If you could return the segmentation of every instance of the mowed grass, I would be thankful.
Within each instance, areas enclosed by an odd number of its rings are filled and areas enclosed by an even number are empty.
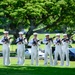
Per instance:
[[[25,65],[24,66],[20,66],[16,65],[17,59],[18,58],[11,58],[11,65],[9,66],[3,66],[2,62],[3,64],[3,59],[1,56],[0,61],[0,75],[75,75],[75,62],[73,61],[70,62],[70,66],[69,67],[63,66],[62,67],[58,64],[60,63],[59,61],[57,66],[53,66],[53,67],[48,64],[47,66],[42,65],[44,64],[44,60],[40,60],[39,62],[39,66],[34,66],[36,65],[31,66],[30,63],[30,59],[26,59],[25,61]]]

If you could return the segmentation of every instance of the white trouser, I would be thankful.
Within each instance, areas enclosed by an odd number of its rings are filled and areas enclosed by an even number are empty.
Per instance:
[[[36,61],[36,65],[38,65],[38,47],[36,46],[32,46],[31,53],[31,65],[35,64],[34,63],[34,58]]]
[[[9,65],[10,63],[10,57],[9,59],[10,55],[10,49],[9,44],[3,44],[3,64],[5,65]]]
[[[48,54],[49,56],[50,65],[53,65],[53,60],[52,53],[52,49],[47,47],[46,49],[45,47],[45,53],[44,64],[47,65],[48,57],[47,59]]]
[[[63,59],[63,66],[64,64],[64,59],[66,55],[66,66],[69,66],[69,52],[68,48],[66,48],[62,47],[63,55],[62,53]]]
[[[23,65],[24,64],[25,56],[25,48],[24,44],[17,44],[17,52],[18,62],[16,62],[20,65]]]
[[[54,64],[55,65],[57,64],[58,54],[60,57],[60,62],[61,60],[60,64],[62,67],[63,63],[62,53],[62,49],[61,45],[56,45],[55,48],[55,53],[54,57],[55,55]]]

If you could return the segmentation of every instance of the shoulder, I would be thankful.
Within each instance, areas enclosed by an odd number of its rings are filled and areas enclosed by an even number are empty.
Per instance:
[[[33,41],[33,39],[30,39],[30,41]]]
[[[46,38],[42,39],[45,40],[46,40]]]
[[[16,39],[19,40],[19,37]]]
[[[4,37],[1,38],[4,39]]]

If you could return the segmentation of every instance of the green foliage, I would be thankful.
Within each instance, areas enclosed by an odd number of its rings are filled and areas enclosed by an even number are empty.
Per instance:
[[[24,27],[29,28],[27,35],[29,35],[30,38],[30,35],[34,32],[40,31],[42,29],[47,30],[60,29],[62,30],[62,26],[63,28],[65,27],[67,31],[67,29],[68,27],[73,28],[74,28],[75,23],[74,19],[75,21],[75,1],[73,0],[1,0],[0,3],[0,16],[4,18],[7,18],[8,22],[11,22],[7,24],[9,24],[9,29],[11,29],[19,31],[20,31],[22,26],[22,28]],[[39,26],[40,27],[41,24],[42,26],[43,27],[36,31],[36,28],[37,30]]]

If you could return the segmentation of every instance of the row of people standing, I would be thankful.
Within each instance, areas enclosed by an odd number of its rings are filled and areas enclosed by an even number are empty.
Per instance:
[[[67,34],[63,34],[63,39],[60,38],[60,34],[56,34],[56,38],[52,37],[54,38],[50,38],[50,35],[49,34],[45,34],[45,40],[44,38],[43,42],[45,45],[45,52],[44,65],[47,65],[48,63],[48,54],[49,56],[49,61],[51,66],[55,65],[53,66],[57,65],[58,55],[60,56],[60,65],[63,66],[64,64],[64,59],[66,55],[66,66],[69,66],[69,52],[68,48],[70,43],[72,43],[71,39],[68,38]],[[30,46],[32,46],[32,48],[31,52],[32,50],[31,54],[32,52],[31,57],[31,62],[32,66],[34,62],[34,57],[36,60],[36,65],[38,65],[38,52],[40,43],[37,37],[37,33],[32,34],[34,35],[34,37],[29,43]],[[55,46],[54,57],[54,61],[53,59],[52,48],[52,44],[56,45]]]
[[[60,39],[60,34],[56,34],[57,38],[54,40],[55,48],[55,54],[54,65],[58,64],[57,63],[58,54],[60,57],[60,65],[63,66],[64,64],[64,60],[66,56],[66,66],[69,66],[69,48],[68,50],[70,43],[72,43],[71,39],[68,38],[67,34],[63,34],[63,39]]]
[[[44,38],[43,42],[45,45],[45,52],[44,65],[47,65],[48,61],[47,55],[48,56],[49,54],[49,58],[50,64],[51,66],[56,65],[57,65],[57,61],[58,55],[59,54],[61,62],[60,63],[61,66],[65,65],[64,64],[64,57],[66,54],[66,65],[69,66],[69,52],[68,47],[71,41],[72,40],[68,39],[67,34],[65,34],[63,35],[63,39],[60,39],[60,34],[56,34],[56,38],[54,39],[55,38],[50,38],[49,34],[45,34],[45,40]],[[36,60],[36,64],[38,67],[39,63],[39,58],[38,54],[40,42],[38,38],[38,34],[37,33],[33,33],[33,37],[34,36],[29,42],[30,43],[27,43],[27,39],[23,37],[23,33],[21,32],[19,32],[19,36],[16,41],[17,45],[17,57],[18,59],[17,64],[19,65],[23,65],[24,64],[25,56],[24,52],[25,50],[25,44],[29,44],[27,45],[31,46],[31,65],[35,64],[34,63],[34,58]],[[1,41],[3,44],[3,64],[5,65],[9,65],[10,63],[10,58],[9,60],[10,54],[10,38],[8,36],[8,31],[5,31],[4,34],[4,36],[1,40]],[[55,46],[54,59],[53,61],[52,49],[51,45],[54,44]]]
[[[23,33],[21,32],[19,32],[19,36],[16,40],[17,46],[17,61],[18,59],[17,64],[19,65],[23,65],[25,60],[25,53],[24,55],[25,48],[25,44],[27,44],[27,39],[23,37]],[[3,65],[8,65],[6,66],[10,65],[10,41],[11,37],[10,39],[8,31],[4,31],[4,35],[0,41],[1,44],[3,44],[2,53],[3,51]]]

